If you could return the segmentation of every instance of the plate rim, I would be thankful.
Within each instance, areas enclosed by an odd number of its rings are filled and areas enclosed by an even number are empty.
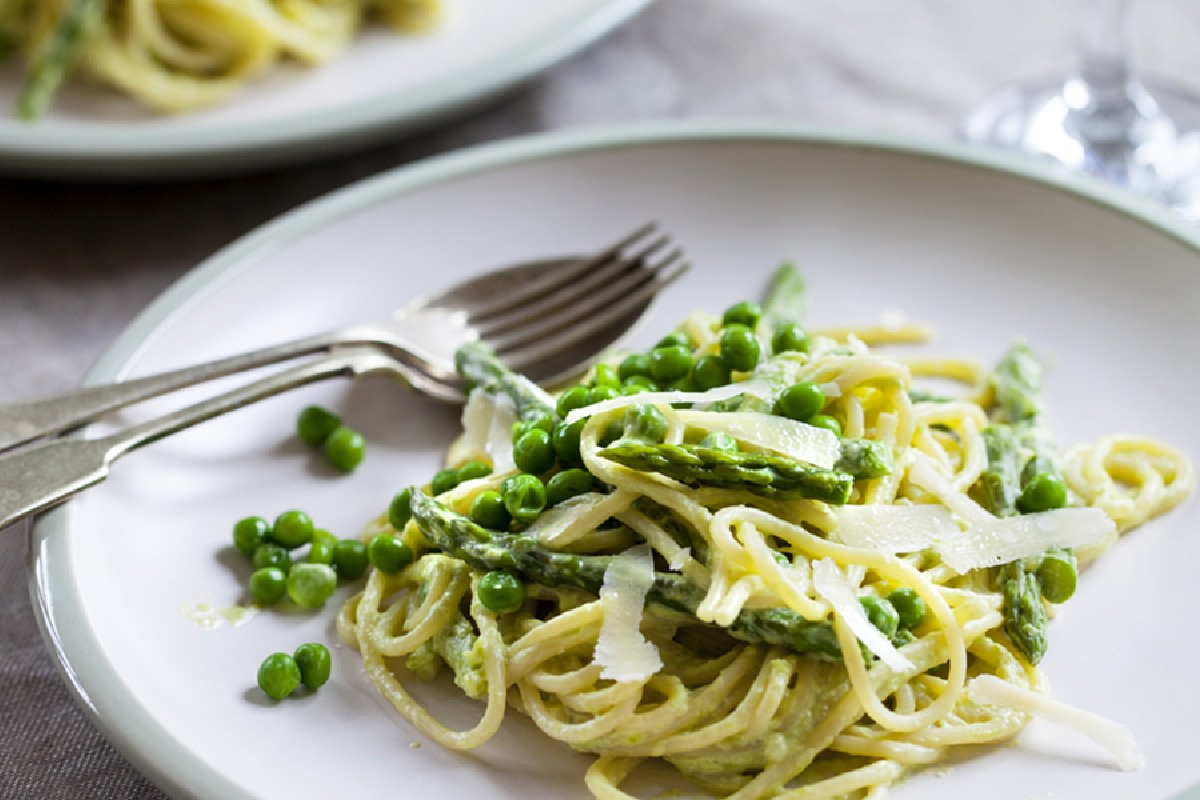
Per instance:
[[[1028,159],[953,141],[772,121],[735,121],[725,120],[607,125],[529,135],[477,146],[395,168],[314,199],[242,236],[192,268],[151,302],[122,331],[88,373],[84,385],[120,379],[127,366],[171,318],[272,251],[313,230],[391,198],[464,175],[558,157],[633,147],[755,142],[879,152],[958,165],[1028,181],[1115,212],[1171,238],[1200,255],[1200,228],[1155,204],[1095,179],[1073,176]],[[253,800],[254,796],[234,784],[213,766],[197,761],[191,751],[161,729],[105,661],[102,648],[86,622],[77,588],[71,580],[66,539],[70,502],[26,524],[28,586],[36,620],[50,654],[73,698],[100,732],[142,774],[172,797]],[[1200,798],[1200,781],[1175,799]]]
[[[267,121],[234,122],[200,130],[107,130],[101,123],[82,130],[39,131],[12,118],[0,121],[0,170],[14,176],[71,178],[176,177],[211,173],[215,170],[261,169],[284,164],[315,153],[332,154],[379,139],[386,134],[413,132],[464,111],[523,83],[592,44],[644,10],[654,0],[600,0],[596,6],[538,34],[530,45],[511,50],[409,91],[358,101],[334,113],[312,110]]]

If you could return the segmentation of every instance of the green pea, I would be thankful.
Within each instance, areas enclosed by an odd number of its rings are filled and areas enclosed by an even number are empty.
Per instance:
[[[752,329],[756,327],[762,315],[762,310],[758,303],[750,301],[743,301],[727,307],[722,316],[722,326],[726,327],[735,324],[740,324]]]
[[[655,392],[659,391],[659,386],[649,376],[635,375],[624,380],[622,387],[623,393],[626,388],[633,386],[642,387],[643,391]]]
[[[319,531],[315,533],[306,558],[306,562],[329,565],[333,563],[334,548],[338,540],[326,531]],[[324,533],[325,537],[318,537],[318,533]]]
[[[719,355],[708,355],[699,359],[694,366],[692,377],[699,390],[705,391],[727,385],[731,379],[731,371],[728,365],[723,361]]]
[[[514,444],[527,432],[531,430],[538,429],[542,430],[549,434],[553,432],[554,425],[556,424],[556,417],[551,413],[536,413],[528,418],[520,421],[514,422],[512,426],[512,436],[511,440]]]
[[[618,387],[603,385],[592,388],[589,392],[588,405],[595,404],[620,396],[620,391]]]
[[[646,393],[653,390],[639,383],[630,383],[622,386],[620,392],[622,396],[628,396],[636,394]]]
[[[552,445],[557,456],[565,465],[578,465],[582,463],[580,452],[580,439],[581,433],[588,419],[584,418],[569,424],[564,422],[556,426],[552,439]]]
[[[262,517],[253,516],[240,519],[233,527],[233,541],[236,548],[246,556],[252,557],[259,546],[267,542],[270,534],[270,524]]]
[[[271,605],[279,601],[285,593],[287,576],[283,570],[277,567],[264,567],[254,571],[249,578],[248,587],[255,601],[262,605]]]
[[[606,447],[624,436],[624,425],[622,421],[618,420],[613,420],[608,422],[603,432],[598,438],[598,442],[601,447]]]
[[[807,382],[801,382],[790,386],[782,392],[777,401],[773,410],[776,415],[799,421],[807,420],[820,412],[824,404],[825,399],[823,391],[819,385]]]
[[[869,595],[858,598],[870,622],[887,637],[894,636],[899,626],[899,617],[897,611],[888,600]]]
[[[1036,574],[1041,587],[1042,594],[1048,602],[1058,604],[1064,603],[1072,597],[1076,590],[1078,574],[1076,557],[1070,551],[1057,549],[1046,552]]]
[[[913,589],[909,587],[901,587],[894,590],[887,595],[887,600],[893,607],[897,613],[900,626],[907,629],[913,629],[922,624],[927,614],[927,605],[921,596]]]
[[[808,353],[810,346],[810,342],[807,332],[796,324],[790,323],[776,330],[772,337],[772,349],[774,353],[793,352]]]
[[[558,396],[556,403],[556,409],[559,416],[564,418],[573,410],[589,405],[590,388],[580,385],[569,388]]]
[[[456,476],[458,483],[485,477],[492,473],[492,467],[484,461],[473,460],[465,463],[458,467]]]
[[[624,359],[619,366],[618,371],[618,375],[623,385],[630,377],[639,376],[649,376],[650,372],[650,359],[648,354],[632,354]]]
[[[650,374],[653,379],[660,384],[666,384],[687,376],[691,371],[693,363],[693,353],[688,347],[679,345],[656,347],[650,353]]]
[[[344,473],[349,473],[354,471],[364,459],[366,448],[365,439],[362,434],[342,425],[332,432],[324,443],[324,454],[329,463],[338,470]]]
[[[751,371],[757,365],[760,355],[760,345],[753,331],[744,325],[735,324],[725,327],[722,331],[719,341],[719,350],[721,359],[734,371]]]
[[[1068,494],[1066,485],[1062,478],[1052,472],[1047,471],[1036,474],[1025,484],[1017,501],[1018,510],[1024,513],[1033,513],[1062,508],[1066,505]]]
[[[842,427],[838,420],[834,417],[822,414],[816,414],[805,420],[809,425],[827,430],[839,437],[842,435]]]
[[[320,447],[341,424],[341,418],[335,413],[321,406],[311,405],[302,409],[298,415],[296,424],[298,437],[308,446],[314,448]]]
[[[916,637],[909,628],[901,627],[892,635],[891,640],[893,646],[900,648],[915,641]]]
[[[430,487],[431,493],[435,496],[441,495],[456,488],[459,482],[458,477],[458,470],[455,468],[445,468],[437,472],[431,480]]]
[[[700,441],[699,446],[725,452],[733,453],[738,451],[738,444],[735,438],[727,433],[718,431],[709,433]]]
[[[281,652],[270,654],[260,665],[257,674],[257,683],[261,690],[270,698],[277,701],[283,700],[299,687],[301,680],[301,674],[298,666],[292,656]]]
[[[302,563],[294,566],[287,576],[287,593],[297,605],[307,609],[316,609],[322,607],[336,589],[337,575],[331,566],[324,564]]]
[[[360,539],[339,539],[333,548],[333,564],[340,579],[354,580],[362,576],[369,563],[366,546]]]
[[[633,438],[637,438],[653,443],[661,443],[664,438],[668,425],[665,415],[660,409],[651,404],[641,404],[627,407],[623,415],[624,435]]]
[[[557,421],[554,413],[547,411],[542,412],[532,412],[525,420],[526,425],[530,428],[540,429],[551,434]]]
[[[500,493],[506,509],[513,519],[524,524],[530,524],[537,518],[546,506],[547,500],[545,485],[534,475],[522,473],[505,479],[501,486]]]
[[[556,454],[549,435],[540,429],[534,429],[525,433],[518,442],[514,445],[512,453],[513,461],[520,470],[534,474],[541,474],[549,470],[555,464]]]
[[[657,348],[679,346],[690,348],[691,342],[689,336],[682,331],[677,330],[669,333],[662,337],[655,346]]]
[[[496,613],[507,613],[517,610],[523,605],[525,597],[525,588],[522,582],[516,577],[506,572],[494,571],[486,573],[479,581],[476,590],[478,598],[484,607]]]
[[[378,534],[371,539],[366,548],[368,560],[376,569],[386,574],[392,574],[400,571],[412,563],[414,557],[411,548],[403,541],[397,537],[390,534]]]
[[[592,381],[591,382],[593,387],[609,386],[615,389],[619,388],[621,379],[617,369],[610,365],[601,363],[593,367]]]
[[[317,690],[328,681],[331,671],[331,656],[327,647],[319,643],[306,643],[301,645],[294,651],[293,658],[299,670],[302,684],[310,690]]]
[[[469,515],[472,520],[481,526],[491,530],[504,531],[508,529],[511,519],[500,493],[493,491],[485,491],[476,496],[471,505]]]
[[[397,531],[403,530],[411,518],[411,487],[407,487],[395,495],[388,507],[388,522]]]
[[[252,563],[255,570],[271,567],[275,567],[286,573],[291,569],[291,558],[286,548],[273,543],[268,543],[257,548],[252,559]]]
[[[314,530],[313,522],[310,516],[301,510],[290,510],[282,513],[276,518],[272,527],[271,536],[272,541],[288,549],[296,549],[311,541]]]
[[[684,392],[693,392],[698,391],[698,387],[689,374],[670,383],[668,387],[671,391]],[[690,407],[690,404],[673,404],[674,407]]]
[[[546,485],[547,506],[554,506],[568,499],[591,491],[594,487],[595,479],[587,470],[577,469],[568,469],[559,472],[550,478]]]

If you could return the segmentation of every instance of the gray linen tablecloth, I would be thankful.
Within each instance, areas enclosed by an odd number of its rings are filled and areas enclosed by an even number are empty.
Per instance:
[[[0,403],[71,388],[138,310],[195,264],[232,239],[306,201],[367,175],[463,146],[531,132],[618,121],[726,117],[762,117],[948,139],[961,112],[999,83],[1074,66],[1074,3],[1014,0],[996,4],[955,0],[661,0],[620,30],[483,111],[425,134],[323,162],[246,177],[141,185],[89,185],[0,180]],[[41,642],[26,590],[24,531],[15,528],[0,532],[0,798],[158,798],[164,796],[106,743],[75,705]],[[1200,86],[1200,4],[1161,0],[1142,4],[1137,20],[1136,53],[1141,66]]]

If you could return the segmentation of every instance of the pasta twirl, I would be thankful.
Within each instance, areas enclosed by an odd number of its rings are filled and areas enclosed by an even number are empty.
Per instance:
[[[113,86],[155,110],[181,112],[221,103],[285,59],[315,66],[334,58],[369,19],[377,19],[401,32],[417,32],[434,26],[440,14],[440,0],[0,0],[0,40],[25,51],[31,66],[18,105],[20,115],[33,118],[44,112],[66,71],[76,71]]]
[[[398,575],[371,574],[364,592],[345,603],[338,620],[340,634],[357,647],[382,694],[419,729],[448,748],[473,749],[494,734],[508,706],[527,715],[549,736],[596,757],[585,782],[596,798],[628,798],[621,784],[641,761],[661,758],[702,789],[729,799],[869,797],[961,746],[1007,740],[1036,713],[1076,724],[1112,749],[1119,765],[1137,766],[1131,742],[1118,727],[1050,701],[1039,662],[1047,646],[1050,611],[1073,594],[1076,565],[1101,553],[1119,535],[1177,504],[1195,486],[1192,466],[1176,450],[1149,439],[1121,435],[1059,453],[1041,424],[1041,366],[1030,348],[1019,343],[990,371],[958,361],[920,361],[916,370],[968,383],[962,397],[939,397],[914,389],[910,365],[870,350],[851,328],[829,336],[775,335],[789,323],[775,314],[749,320],[760,346],[755,367],[719,387],[695,385],[695,376],[655,375],[645,359],[601,366],[588,379],[588,404],[552,406],[476,345],[460,352],[460,367],[476,393],[471,425],[480,426],[479,404],[490,401],[515,418],[515,468],[463,482],[435,498],[414,489],[409,518],[391,519],[420,558]],[[576,490],[528,524],[481,524],[472,507],[494,492],[507,504],[527,438],[552,442],[555,464],[541,479],[571,472]],[[404,683],[449,667],[460,690],[485,704],[479,724],[463,732],[444,727],[413,700]],[[483,575],[496,570],[520,577],[528,593],[516,612],[489,610],[476,590]],[[697,313],[680,325],[693,363],[721,356],[722,320]],[[790,420],[779,397],[798,383],[821,387],[820,413]],[[485,435],[471,430],[450,452],[450,464],[486,458]],[[908,340],[921,328],[909,326],[895,335]]]

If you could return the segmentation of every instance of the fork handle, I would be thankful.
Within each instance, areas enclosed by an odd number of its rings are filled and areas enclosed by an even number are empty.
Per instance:
[[[113,461],[128,452],[215,417],[294,388],[341,375],[359,375],[378,370],[406,371],[379,349],[364,347],[338,348],[322,358],[289,368],[181,409],[96,439],[59,439],[0,457],[0,530],[29,515],[48,509],[106,478]]]
[[[71,430],[113,411],[142,401],[218,378],[269,365],[326,350],[338,341],[332,334],[322,334],[141,378],[83,388],[47,398],[0,405],[0,452],[42,437]]]

